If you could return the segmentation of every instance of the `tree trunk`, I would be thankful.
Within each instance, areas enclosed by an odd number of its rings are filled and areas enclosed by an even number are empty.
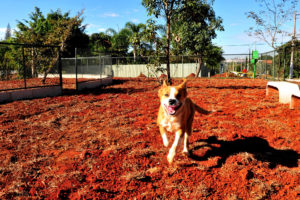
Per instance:
[[[171,83],[170,68],[170,15],[165,16],[167,17],[167,33],[166,37],[167,41],[166,53],[167,65],[167,79],[169,80],[167,80],[170,85]]]
[[[134,47],[133,52],[134,62],[136,62],[136,56],[137,52],[136,47]]]
[[[31,72],[32,78],[35,78],[36,71],[35,62],[34,48],[32,46],[31,52],[32,56],[31,67]]]
[[[197,60],[198,62],[198,66],[196,72],[196,76],[194,77],[199,77],[200,71],[201,73],[202,63],[202,58],[200,57],[199,56]]]

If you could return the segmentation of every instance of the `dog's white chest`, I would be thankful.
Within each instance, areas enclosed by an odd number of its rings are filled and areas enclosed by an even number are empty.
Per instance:
[[[163,119],[161,122],[162,127],[163,127],[169,132],[174,132],[180,128],[180,124],[181,123],[177,122],[177,120],[170,118],[168,119]]]

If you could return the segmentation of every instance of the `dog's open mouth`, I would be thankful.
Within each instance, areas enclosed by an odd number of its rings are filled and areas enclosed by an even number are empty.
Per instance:
[[[181,104],[177,105],[168,105],[170,106],[165,105],[165,107],[167,111],[168,114],[171,115],[175,115],[177,110],[180,108]]]

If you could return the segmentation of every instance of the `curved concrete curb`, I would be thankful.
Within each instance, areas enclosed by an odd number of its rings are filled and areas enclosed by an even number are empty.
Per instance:
[[[295,104],[295,100],[298,98],[300,98],[300,90],[298,85],[297,84],[281,81],[277,81],[279,82],[269,82],[267,83],[266,92],[266,96],[269,96],[270,90],[273,89],[277,89],[279,93],[279,102],[282,103],[286,104],[289,103],[290,105],[290,109],[294,109]]]
[[[60,86],[51,86],[47,87],[37,88],[19,89],[21,90],[6,91],[0,92],[0,103],[9,102],[17,100],[30,99],[37,98],[41,98],[51,96],[51,97],[56,96],[62,95],[62,87]]]

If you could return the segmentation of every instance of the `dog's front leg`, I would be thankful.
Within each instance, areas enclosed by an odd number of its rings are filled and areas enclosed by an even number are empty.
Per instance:
[[[169,144],[166,133],[167,133],[166,129],[163,127],[161,126],[159,127],[160,131],[163,141],[164,146],[167,147],[168,147]]]
[[[167,157],[168,162],[171,163],[172,163],[173,159],[175,155],[177,146],[181,137],[183,131],[181,130],[183,129],[181,129],[177,131],[175,136],[174,143],[173,142],[171,149],[170,147],[169,153]]]

